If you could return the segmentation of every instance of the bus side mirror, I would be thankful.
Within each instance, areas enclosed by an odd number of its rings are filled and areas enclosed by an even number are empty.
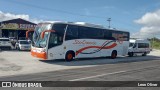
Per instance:
[[[44,30],[41,34],[41,38],[43,39],[45,34],[45,32],[55,32],[55,30]]]
[[[26,37],[28,40],[29,36],[29,32],[34,32],[34,30],[30,30],[26,31]]]

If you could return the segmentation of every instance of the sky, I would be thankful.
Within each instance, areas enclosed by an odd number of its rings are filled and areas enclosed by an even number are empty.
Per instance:
[[[80,22],[84,22],[103,25],[103,26],[108,27],[108,23],[107,19],[111,17],[111,28],[115,28],[119,30],[128,31],[130,32],[131,36],[132,37],[143,38],[147,38],[152,37],[158,35],[160,36],[160,0],[0,0],[0,21],[8,20],[12,19],[19,18],[25,19],[32,22],[37,23],[45,21],[59,21]]]

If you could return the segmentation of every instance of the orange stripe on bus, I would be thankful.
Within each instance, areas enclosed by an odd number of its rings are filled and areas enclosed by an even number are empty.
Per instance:
[[[107,46],[102,48],[102,46],[90,46],[79,49],[76,53],[76,57],[79,53],[83,53],[81,52],[87,49],[94,48],[96,48],[101,49],[99,48],[106,49],[110,49],[115,47],[116,46],[118,45],[115,43],[111,44],[113,45]]]

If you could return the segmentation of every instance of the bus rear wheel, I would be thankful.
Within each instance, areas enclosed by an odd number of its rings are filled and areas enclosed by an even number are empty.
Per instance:
[[[72,61],[74,58],[75,57],[73,52],[67,52],[65,56],[65,60],[68,61]]]
[[[117,56],[117,51],[113,51],[111,55],[111,59],[115,59]]]

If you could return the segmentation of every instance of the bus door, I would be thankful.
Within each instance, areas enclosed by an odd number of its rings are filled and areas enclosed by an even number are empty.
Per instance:
[[[50,33],[49,41],[48,46],[48,58],[51,59],[63,58],[63,56],[64,50],[62,45],[63,41],[63,37],[56,33]]]

